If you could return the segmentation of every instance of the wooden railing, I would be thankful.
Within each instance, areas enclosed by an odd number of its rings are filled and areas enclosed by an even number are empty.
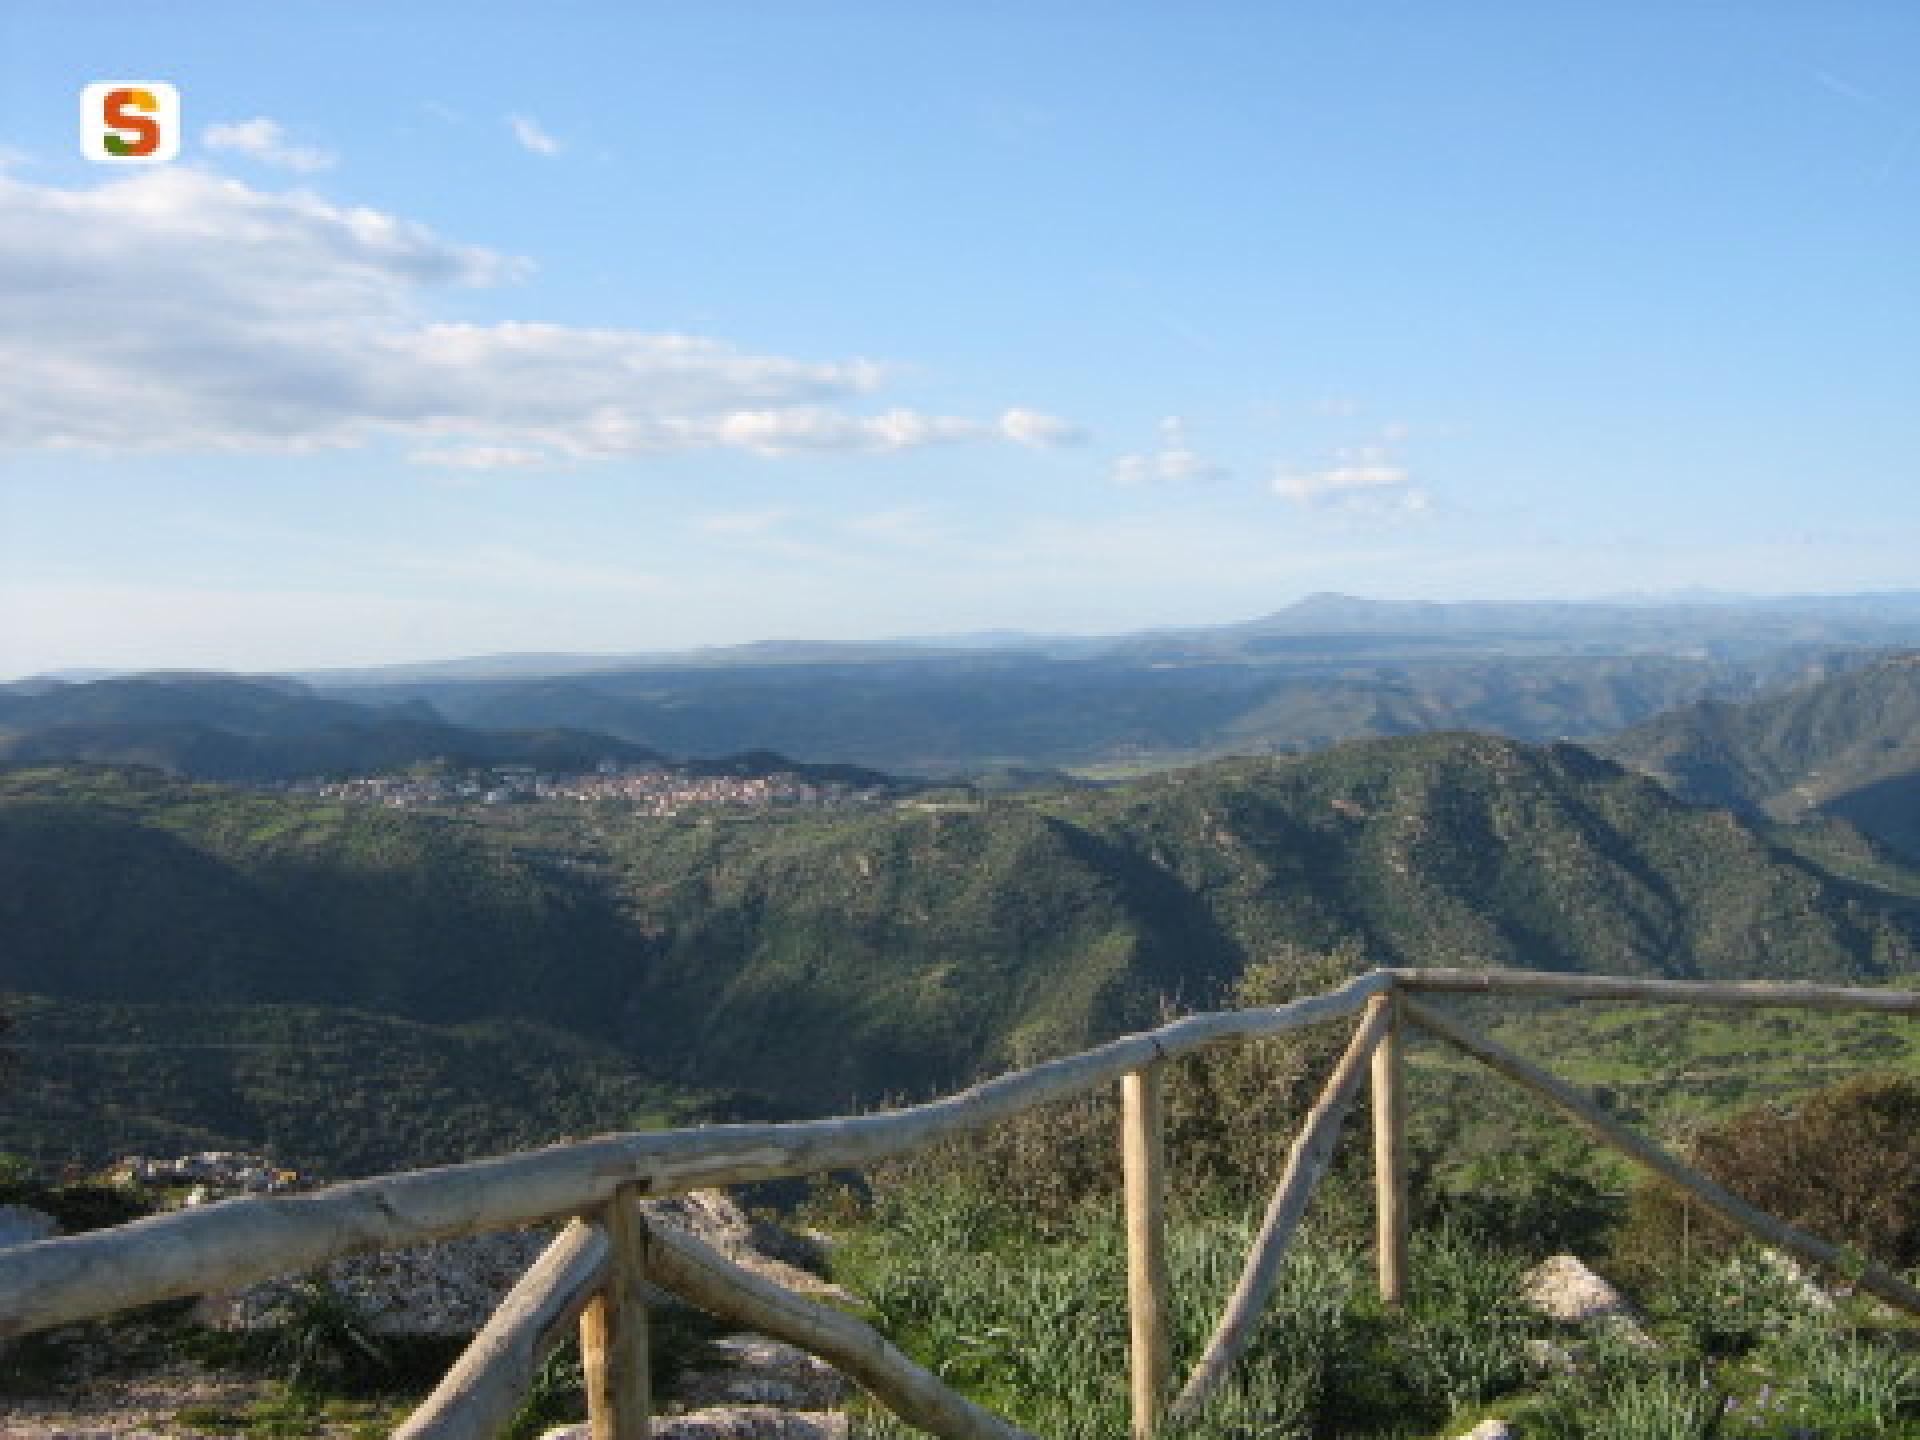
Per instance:
[[[948,1440],[1032,1440],[1016,1427],[961,1396],[859,1319],[783,1289],[675,1230],[646,1224],[638,1199],[711,1186],[864,1167],[1047,1103],[1120,1085],[1134,1437],[1147,1440],[1167,1415],[1195,1415],[1231,1371],[1264,1311],[1284,1257],[1362,1083],[1372,1083],[1380,1296],[1397,1305],[1406,1288],[1405,1029],[1410,1023],[1475,1057],[1734,1226],[1805,1261],[1843,1272],[1859,1288],[1920,1315],[1920,1289],[1760,1211],[1613,1119],[1573,1087],[1424,1002],[1428,994],[1473,994],[1920,1014],[1918,993],[1802,984],[1683,982],[1498,970],[1374,970],[1329,993],[1273,1007],[1192,1016],[912,1108],[790,1124],[725,1126],[614,1136],[460,1165],[379,1177],[299,1195],[235,1199],[84,1234],[0,1250],[0,1338],[175,1297],[237,1288],[349,1254],[550,1221],[567,1221],[435,1390],[395,1433],[407,1440],[496,1436],[517,1411],[545,1356],[578,1326],[593,1440],[638,1440],[648,1434],[650,1405],[643,1282],[669,1290],[714,1315],[807,1350],[841,1370],[905,1422]],[[1354,1014],[1360,1021],[1295,1139],[1240,1278],[1200,1359],[1177,1394],[1171,1384],[1162,1090],[1168,1062],[1217,1046],[1279,1035]]]

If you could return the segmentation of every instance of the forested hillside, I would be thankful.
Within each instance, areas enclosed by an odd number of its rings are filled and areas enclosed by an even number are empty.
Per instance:
[[[83,762],[144,765],[196,779],[261,782],[388,771],[429,762],[460,767],[517,763],[552,769],[587,770],[604,758],[634,764],[657,762],[657,753],[629,741],[552,726],[482,732],[446,723],[424,700],[380,706],[322,697],[293,680],[196,672],[155,672],[84,683],[0,687],[0,768]]]
[[[1744,704],[1708,701],[1675,710],[1609,740],[1603,748],[1621,760],[1656,776],[1683,798],[1794,823],[1821,814],[1850,821],[1872,836],[1920,861],[1920,653],[1907,653]]]
[[[615,1049],[655,1082],[758,1091],[769,1108],[820,1111],[959,1083],[984,1069],[1071,1049],[1152,1017],[1163,1003],[1210,1004],[1253,958],[1341,950],[1355,963],[1522,965],[1672,975],[1887,977],[1912,970],[1913,928],[1898,896],[1837,879],[1727,813],[1682,806],[1657,786],[1571,745],[1540,748],[1473,735],[1347,744],[1308,758],[1222,762],[1114,788],[862,813],[653,820],[535,806],[514,822],[331,805],[109,770],[43,771],[0,778],[0,984],[10,991],[91,1003],[101,1042],[125,1038],[131,1006],[315,1006],[438,1026],[514,1019]]]

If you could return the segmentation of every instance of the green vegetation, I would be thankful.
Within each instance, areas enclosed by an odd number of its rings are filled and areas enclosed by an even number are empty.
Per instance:
[[[1654,1267],[1637,1267],[1610,1246],[1608,1224],[1589,1229],[1578,1249],[1605,1273],[1631,1273],[1655,1343],[1548,1321],[1520,1301],[1522,1274],[1560,1246],[1521,1238],[1553,1235],[1554,1215],[1513,1213],[1530,1204],[1550,1210],[1581,1181],[1562,1172],[1566,1152],[1527,1147],[1517,1164],[1535,1173],[1503,1194],[1504,1237],[1478,1229],[1464,1171],[1418,1190],[1410,1297],[1401,1313],[1380,1308],[1362,1238],[1370,1217],[1359,1193],[1335,1183],[1290,1252],[1279,1290],[1234,1381],[1194,1423],[1170,1428],[1171,1436],[1282,1436],[1409,1440],[1457,1434],[1488,1414],[1506,1417],[1530,1440],[1804,1440],[1810,1436],[1912,1440],[1920,1435],[1920,1363],[1913,1333],[1865,1302],[1816,1303],[1796,1273],[1741,1245],[1699,1245]],[[1125,1433],[1124,1239],[1110,1191],[1071,1196],[997,1167],[1004,1154],[950,1150],[925,1162],[877,1173],[865,1209],[843,1194],[822,1211],[845,1235],[835,1274],[868,1298],[880,1326],[968,1393],[1040,1434],[1073,1437]],[[1171,1257],[1176,1374],[1195,1361],[1244,1257],[1257,1207],[1227,1189],[1177,1188]],[[1790,1153],[1805,1129],[1889,1114],[1886,1087],[1853,1086],[1816,1096],[1782,1134]],[[1062,1166],[1075,1173],[1108,1168],[1082,1149],[1113,1136],[1070,1123],[1059,1134]],[[901,1434],[886,1416],[861,1414],[856,1432]],[[1842,1204],[1871,1193],[1862,1175],[1837,1187]],[[1289,1073],[1288,1042],[1276,1042],[1264,1063]],[[1199,1078],[1186,1069],[1173,1077],[1173,1100]],[[1744,1116],[1727,1133],[1760,1123]],[[1897,1147],[1887,1165],[1908,1164]]]
[[[318,695],[293,680],[193,672],[154,672],[74,685],[23,688],[0,686],[0,766],[22,767],[84,762],[143,765],[198,779],[257,782],[390,771],[430,761],[462,768],[512,763],[571,770],[589,769],[603,758],[642,763],[660,758],[647,748],[604,735],[540,726],[514,731],[481,732],[448,724],[424,702],[371,707]]]
[[[724,1111],[723,1099],[659,1084],[613,1047],[522,1021],[496,1020],[442,1027],[346,1010],[305,1006],[119,1005],[29,997],[20,1006],[21,1083],[0,1115],[0,1149],[17,1152],[48,1168],[133,1154],[172,1155],[211,1149],[262,1149],[284,1166],[329,1178],[409,1168],[542,1145],[569,1136],[688,1123]]]
[[[1846,821],[1911,860],[1920,859],[1920,689],[1920,654],[1908,653],[1854,668],[1745,704],[1705,701],[1664,714],[1608,741],[1606,752],[1663,780],[1682,798],[1793,822],[1825,817]]]
[[[0,1145],[104,1160],[94,1146],[176,1148],[165,1136],[291,1149],[334,1173],[621,1124],[668,1109],[668,1091],[742,1089],[762,1112],[825,1111],[938,1090],[1155,1021],[1165,1006],[1214,1006],[1249,969],[1337,949],[1347,970],[1374,964],[1493,964],[1651,975],[1891,979],[1911,973],[1916,919],[1902,896],[1840,876],[1727,813],[1696,809],[1572,745],[1538,748],[1480,736],[1433,735],[1339,746],[1307,758],[1224,761],[1111,789],[993,796],[965,807],[649,820],[582,806],[538,805],[476,816],[397,812],[170,781],[150,773],[85,768],[0,775],[0,933],[7,937],[4,984],[23,998],[21,1102],[0,1126]],[[1622,1028],[1630,1064],[1651,1079],[1677,1057]],[[1836,1060],[1887,1039],[1834,1027]],[[310,1130],[355,1140],[301,1140],[300,1096],[315,1097]],[[1743,1092],[1702,1081],[1712,1107]],[[487,1074],[486,1053],[516,1057]]]

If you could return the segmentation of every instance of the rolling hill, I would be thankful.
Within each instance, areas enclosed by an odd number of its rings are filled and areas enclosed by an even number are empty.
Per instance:
[[[660,762],[657,753],[628,741],[554,727],[484,733],[446,723],[424,700],[378,707],[319,695],[294,680],[197,672],[153,672],[86,682],[0,687],[0,768],[80,762],[147,765],[191,778],[251,782],[391,771],[434,760],[468,768],[518,762],[545,769],[589,769],[602,758],[635,764]]]
[[[624,1054],[649,1085],[754,1090],[768,1110],[817,1111],[950,1086],[991,1068],[1067,1050],[1153,1017],[1168,998],[1205,1005],[1253,958],[1345,947],[1370,963],[1472,963],[1673,975],[1885,978],[1913,971],[1915,924],[1902,896],[1837,878],[1729,812],[1697,809],[1582,749],[1446,734],[1342,745],[1306,758],[1219,762],[1103,790],[1024,794],[967,806],[914,802],[879,812],[650,820],[547,814],[522,826],[309,802],[102,768],[0,775],[0,989],[91,1006],[105,1044],[126,1026],[124,1006],[307,1007],[442,1028],[516,1021]],[[534,1092],[500,1124],[534,1124],[543,1104]]]
[[[1605,752],[1660,779],[1682,798],[1699,803],[1726,806],[1791,825],[1821,816],[1843,819],[1914,860],[1920,860],[1920,653],[1905,653],[1742,704],[1706,701],[1665,714],[1604,742]]]

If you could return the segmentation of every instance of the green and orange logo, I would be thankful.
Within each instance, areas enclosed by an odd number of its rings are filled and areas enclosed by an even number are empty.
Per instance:
[[[163,163],[177,157],[180,147],[180,100],[175,86],[160,82],[99,82],[84,87],[81,98],[81,149],[86,158],[102,163],[133,164]]]

